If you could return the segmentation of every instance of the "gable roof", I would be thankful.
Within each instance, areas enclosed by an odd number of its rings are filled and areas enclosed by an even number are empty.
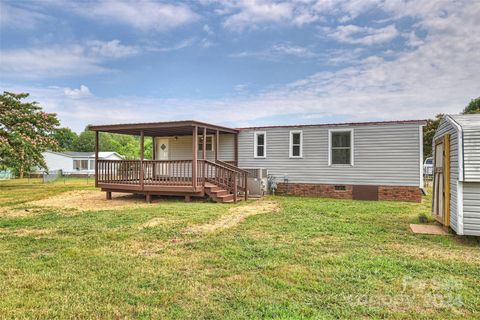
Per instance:
[[[58,152],[49,150],[45,152],[47,152],[72,158],[95,158],[95,152],[78,152],[70,151]],[[99,158],[106,158],[112,155],[117,155],[118,157],[123,158],[124,157],[116,152],[110,151],[106,151],[108,152],[99,152]]]
[[[464,114],[460,115],[446,115],[452,119],[465,130],[474,129],[479,130],[480,126],[480,114]]]

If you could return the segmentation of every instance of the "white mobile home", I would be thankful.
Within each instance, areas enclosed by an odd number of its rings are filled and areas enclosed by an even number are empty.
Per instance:
[[[480,114],[475,115],[447,115],[441,121],[433,140],[434,160],[434,191],[432,211],[437,220],[444,225],[452,228],[459,235],[473,235],[480,236]]]
[[[62,172],[67,174],[92,175],[95,173],[95,152],[61,152],[47,151],[42,153],[44,157],[48,170],[51,171],[62,170]],[[99,152],[99,159],[106,160],[123,160],[122,156],[115,152]]]
[[[288,126],[272,126],[241,128],[239,136],[239,168],[265,168],[269,175],[275,177],[278,187],[278,193],[327,197],[372,200],[395,200],[420,202],[423,188],[423,128],[425,121],[396,121]]]

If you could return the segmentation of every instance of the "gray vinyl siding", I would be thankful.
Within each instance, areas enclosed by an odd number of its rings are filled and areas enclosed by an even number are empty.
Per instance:
[[[464,226],[464,235],[473,235],[480,236],[480,183],[470,182],[463,182],[463,204],[464,210],[463,214]]]
[[[192,160],[192,136],[180,136],[176,139],[173,137],[164,137],[169,140],[169,160]],[[234,149],[234,134],[220,134],[219,152],[218,153],[219,160],[227,161],[231,161],[235,160]],[[215,160],[215,154],[214,150],[212,151],[207,151],[206,156],[208,160]],[[200,149],[198,152],[198,159],[202,159],[202,152]],[[215,135],[214,137],[214,149],[215,147]],[[158,137],[158,139],[163,139],[163,137]]]
[[[450,227],[456,232],[458,232],[458,205],[457,207],[458,199],[457,201],[458,193],[458,179],[459,175],[458,160],[458,133],[455,127],[447,120],[443,118],[437,130],[433,140],[433,148],[432,148],[434,154],[435,149],[435,141],[441,138],[446,134],[450,134],[450,196],[451,194],[450,203]],[[435,153],[433,157],[435,160]]]
[[[239,166],[245,168],[266,168],[270,174],[274,175],[279,183],[287,174],[290,183],[311,183],[375,185],[410,186],[420,186],[420,172],[421,158],[419,144],[421,140],[419,129],[419,124],[372,124],[368,125],[338,126],[277,127],[252,129],[243,129],[239,135]],[[328,166],[329,149],[328,142],[329,129],[353,129],[354,134],[354,166]],[[294,130],[303,130],[303,158],[289,158],[289,145],[290,133]],[[266,158],[254,158],[254,131],[266,131]]]
[[[480,182],[480,114],[472,114],[468,115],[453,115],[449,116],[462,128],[463,141],[464,169],[464,181],[475,182]]]

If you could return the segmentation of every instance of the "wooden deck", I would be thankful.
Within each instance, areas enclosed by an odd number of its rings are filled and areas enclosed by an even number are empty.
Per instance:
[[[192,160],[98,160],[98,167],[97,186],[107,193],[107,198],[111,198],[111,192],[136,193],[145,194],[148,201],[152,195],[165,195],[184,196],[188,199],[193,196],[210,196],[216,201],[220,196],[230,196],[221,198],[235,202],[240,199],[241,193],[245,199],[247,195],[247,172],[227,163],[220,161],[214,162],[206,160],[197,160],[197,172],[196,179],[192,178],[194,170]]]

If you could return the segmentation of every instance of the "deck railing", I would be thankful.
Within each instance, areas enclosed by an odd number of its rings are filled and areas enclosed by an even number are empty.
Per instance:
[[[193,164],[193,160],[97,160],[98,174],[97,179],[98,183],[118,184],[123,184],[143,186],[164,186],[168,185],[177,186],[187,186],[194,185],[192,180]],[[197,186],[204,185],[206,181],[213,183],[231,192],[235,199],[241,191],[247,196],[247,178],[248,172],[240,169],[228,163],[220,161],[213,162],[208,160],[197,160]]]

